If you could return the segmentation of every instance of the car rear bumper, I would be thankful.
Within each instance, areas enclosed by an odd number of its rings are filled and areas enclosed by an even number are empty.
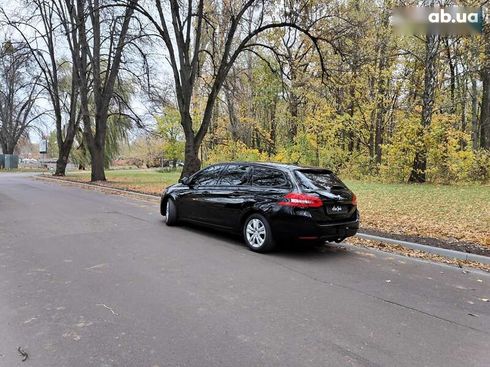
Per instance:
[[[353,219],[351,218],[341,221],[318,223],[306,215],[300,215],[271,218],[270,220],[273,233],[277,239],[286,240],[290,239],[299,240],[314,240],[318,239],[331,240],[340,240],[349,237],[354,236],[357,232],[359,228],[359,214],[357,210]]]

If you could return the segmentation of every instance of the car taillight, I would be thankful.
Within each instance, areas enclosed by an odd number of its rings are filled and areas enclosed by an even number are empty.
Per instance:
[[[321,199],[317,196],[299,193],[289,193],[283,198],[285,199],[277,204],[284,206],[303,208],[313,208],[322,207],[323,203]]]
[[[352,197],[352,205],[357,206],[357,198],[355,194],[353,194]]]

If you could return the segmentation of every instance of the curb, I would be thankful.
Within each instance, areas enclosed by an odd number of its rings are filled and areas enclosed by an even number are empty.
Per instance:
[[[399,240],[378,236],[360,233],[357,233],[356,236],[362,239],[376,241],[398,245],[412,249],[419,250],[430,253],[445,257],[452,258],[469,261],[473,261],[482,263],[486,264],[490,264],[490,257],[474,254],[468,253],[436,247],[405,241]]]
[[[142,197],[149,199],[155,200],[156,199],[160,199],[160,195],[140,193],[136,191],[130,190],[120,189],[97,184],[93,183],[88,183],[77,181],[70,180],[59,178],[54,178],[46,176],[38,175],[37,174],[36,178],[49,181],[56,182],[62,182],[67,183],[74,184],[87,187],[101,189],[101,191],[105,191],[129,194]]]
[[[425,245],[407,241],[399,240],[378,236],[360,233],[357,233],[356,236],[361,239],[370,240],[397,245],[412,249],[426,252],[449,258],[469,261],[473,261],[490,265],[490,257],[484,256],[436,247]],[[99,188],[103,190],[139,196],[148,199],[159,199],[160,195],[146,194],[130,190],[119,189],[96,184],[69,180],[39,175],[35,177],[49,181],[58,181],[85,186],[92,188]]]

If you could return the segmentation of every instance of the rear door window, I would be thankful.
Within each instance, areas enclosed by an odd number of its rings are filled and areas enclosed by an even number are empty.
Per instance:
[[[223,166],[219,165],[215,165],[217,166],[212,166],[205,169],[195,175],[192,179],[191,183],[195,186],[214,186],[218,184],[219,176]]]
[[[298,170],[294,172],[298,179],[300,186],[305,189],[312,190],[329,190],[332,188],[337,187],[346,188],[342,181],[335,176],[331,171],[325,170]]]
[[[290,187],[289,181],[284,173],[277,170],[260,167],[255,167],[253,171],[252,182],[252,186],[270,187],[277,188],[286,188]]]
[[[221,177],[219,181],[219,185],[224,186],[237,186],[244,185],[248,183],[249,173],[249,168],[251,167],[244,165],[232,164],[226,166],[221,174]]]

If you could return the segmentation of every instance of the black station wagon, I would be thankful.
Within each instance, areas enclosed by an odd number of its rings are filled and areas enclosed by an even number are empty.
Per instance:
[[[168,187],[162,194],[160,210],[168,226],[175,225],[182,221],[196,223],[222,230],[242,233],[246,243],[251,250],[259,252],[267,252],[283,241],[298,241],[314,243],[329,241],[339,242],[350,236],[356,235],[359,225],[359,214],[357,209],[356,196],[330,170],[272,163],[262,163],[235,162],[215,164],[207,167],[189,177],[185,177],[177,184]]]

